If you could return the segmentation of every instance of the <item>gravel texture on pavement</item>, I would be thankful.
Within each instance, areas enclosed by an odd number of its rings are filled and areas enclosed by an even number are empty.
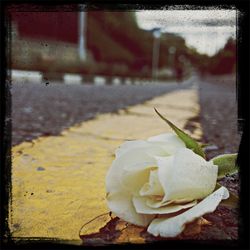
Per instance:
[[[237,106],[236,83],[236,78],[232,76],[230,77],[212,77],[205,79],[201,82],[199,87],[200,101],[200,105],[201,109],[200,114],[200,120],[203,133],[203,142],[214,145],[206,152],[206,154],[209,160],[219,154],[237,153],[238,151],[241,136],[237,126]],[[236,193],[239,191],[238,178],[238,174],[233,177],[224,178],[221,183],[227,185],[230,190]]]
[[[62,130],[80,122],[94,118],[99,113],[115,112],[119,109],[132,105],[138,104],[157,96],[164,94],[177,89],[187,88],[189,84],[180,85],[171,83],[167,84],[158,84],[141,86],[137,85],[103,86],[85,85],[67,85],[60,83],[52,83],[48,85],[31,83],[13,83],[11,88],[12,100],[12,145],[16,145],[24,141],[29,141],[40,136],[58,135]]]
[[[212,144],[216,150],[211,150],[207,152],[208,158],[211,158],[218,154],[233,153],[238,152],[238,149],[240,141],[240,134],[237,128],[237,107],[236,84],[236,80],[234,76],[230,77],[213,77],[202,79],[199,86],[200,104],[201,111],[200,112],[200,121],[202,126],[203,132],[203,137],[204,143]]]
[[[205,79],[201,79],[199,86],[200,104],[200,120],[203,133],[203,142],[214,145],[206,152],[208,159],[220,154],[233,153],[237,153],[238,151],[241,136],[237,126],[237,105],[236,82],[235,76],[225,76],[223,77],[210,77]],[[220,206],[219,206],[214,214],[212,213],[205,216],[206,219],[216,222],[208,228],[206,232],[204,230],[199,236],[200,239],[218,238],[219,239],[238,239],[238,218],[239,214],[237,209],[230,209]],[[239,178],[238,173],[232,176],[223,178],[220,182],[223,186],[225,186],[233,193],[238,195],[239,189]]]

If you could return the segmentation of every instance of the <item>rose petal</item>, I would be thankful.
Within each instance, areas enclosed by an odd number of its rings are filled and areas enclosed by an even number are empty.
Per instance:
[[[132,198],[130,194],[122,192],[118,192],[116,193],[108,194],[107,197],[107,203],[110,210],[114,213],[120,218],[126,221],[139,226],[146,226],[151,222],[154,217],[155,216],[150,215],[146,215],[140,214],[137,213],[132,202]]]
[[[172,204],[158,208],[152,208],[146,205],[147,198],[145,197],[133,197],[133,203],[137,212],[143,214],[166,214],[173,213],[179,211],[183,209],[189,208],[197,204],[197,202],[196,200],[188,203],[186,204]]]
[[[211,193],[214,189],[216,184],[217,177],[218,167],[211,162],[208,162],[204,159],[195,153],[191,150],[186,148],[180,148],[174,156],[164,157],[156,157],[157,161],[159,178],[161,184],[164,190],[165,194],[163,201],[171,200],[186,199],[201,199],[205,197]]]
[[[150,145],[151,146],[141,148],[137,148],[129,150],[118,158],[116,159],[123,163],[123,169],[129,171],[136,171],[141,170],[146,168],[155,167],[157,166],[156,162],[155,155],[161,156],[167,154],[162,149],[162,148],[158,146],[154,146]]]
[[[133,141],[127,141],[125,142],[117,148],[115,152],[116,158],[121,156],[122,154],[127,152],[127,151],[132,149],[144,147],[148,146],[148,145],[147,141],[140,140],[137,140]]]
[[[156,165],[156,160],[152,157],[148,155],[141,149],[140,150],[136,149],[134,150],[128,150],[128,152],[124,153],[119,157],[114,160],[110,168],[107,173],[106,178],[106,186],[107,192],[110,192],[114,190],[118,191],[122,188],[121,185],[121,180],[124,174],[125,171],[126,173],[127,167],[130,171],[134,171],[143,170],[149,168],[155,165]]]
[[[145,183],[141,189],[140,191],[140,195],[144,196],[149,195],[159,195],[163,196],[164,195],[164,191],[159,181],[158,176],[158,171],[156,170],[151,170],[150,173],[149,182]]]
[[[161,202],[163,203],[167,201],[168,201],[166,194],[168,190],[168,186],[167,182],[171,181],[170,180],[169,178],[170,178],[172,174],[171,171],[173,171],[172,169],[174,157],[173,156],[170,156],[166,157],[157,157],[158,173],[159,180],[163,188],[165,195]]]
[[[122,190],[126,190],[132,194],[136,194],[138,195],[141,188],[148,180],[149,179],[150,169],[148,168],[143,169],[145,170],[133,171],[124,171],[120,178],[120,182],[121,188]]]
[[[131,159],[131,154],[135,155],[135,154],[147,156],[151,158],[153,158],[153,156],[162,156],[169,155],[161,144],[156,143],[152,142],[138,140],[136,141],[129,141],[122,144],[116,151],[116,158],[123,157],[124,157],[124,155],[130,156]],[[127,168],[130,169],[130,167]]]
[[[213,193],[211,194],[195,206],[179,215],[168,219],[164,218],[158,219],[154,219],[149,226],[147,230],[150,233],[155,236],[168,237],[174,237],[181,233],[184,229],[185,228],[185,224],[191,222],[207,213],[213,212],[216,208],[222,199],[226,199],[229,197],[229,193],[227,189],[225,187],[221,187],[221,188],[217,190]]]
[[[193,199],[182,199],[166,201],[163,201],[163,198],[161,201],[157,201],[157,200],[153,198],[155,197],[148,197],[146,202],[147,206],[148,206],[152,208],[159,208],[159,207],[168,205],[173,203],[176,204],[183,204],[193,201]]]
[[[176,134],[172,133],[164,133],[166,134],[162,134],[148,138],[148,140],[146,141],[152,142],[164,148],[165,151],[170,155],[174,154],[175,153],[177,149],[186,147],[185,144]]]
[[[165,142],[169,144],[175,145],[177,147],[185,147],[185,144],[184,143],[176,134],[172,133],[166,133],[162,134],[154,136],[148,138],[147,141],[153,142],[151,141]]]
[[[162,156],[167,155],[165,154],[170,155],[174,153],[178,148],[182,148],[186,146],[185,145],[184,143],[179,137],[172,133],[165,133],[167,134],[162,134],[148,138],[147,142],[142,140],[128,141],[124,142],[116,151],[115,153],[116,157],[120,157],[123,154],[128,152],[129,151],[137,149],[141,149],[146,150],[149,154]],[[157,152],[153,149],[156,147],[157,148]]]

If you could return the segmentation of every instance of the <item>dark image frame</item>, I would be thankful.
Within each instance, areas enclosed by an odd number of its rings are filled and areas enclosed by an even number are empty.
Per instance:
[[[109,246],[114,248],[125,247],[133,248],[144,247],[148,248],[183,249],[187,248],[196,249],[246,249],[250,248],[249,229],[249,165],[249,99],[249,74],[250,70],[249,57],[249,41],[250,19],[249,14],[250,6],[250,2],[241,0],[217,1],[177,1],[157,1],[153,4],[146,1],[140,1],[135,4],[130,1],[123,2],[101,1],[85,1],[88,10],[124,10],[159,9],[167,5],[188,5],[198,8],[216,7],[221,8],[233,5],[242,14],[238,17],[237,30],[237,90],[238,112],[238,128],[242,136],[239,149],[238,164],[240,168],[241,189],[240,194],[240,217],[239,240],[235,241],[205,241],[201,242],[193,241],[177,241],[159,242],[151,244],[141,245],[127,245]],[[8,81],[9,74],[8,70],[10,49],[8,45],[10,43],[9,36],[9,27],[8,10],[14,5],[23,10],[36,10],[45,11],[49,9],[60,11],[65,8],[69,11],[77,11],[77,4],[84,2],[76,1],[32,1],[22,1],[21,5],[19,1],[1,1],[1,82],[0,87],[1,99],[1,151],[0,155],[1,169],[1,244],[4,249],[44,249],[79,248],[79,246],[69,245],[55,239],[33,239],[21,241],[17,244],[11,237],[10,231],[8,227],[8,209],[11,190],[11,108],[11,102],[10,85]],[[76,5],[69,7],[68,3]]]

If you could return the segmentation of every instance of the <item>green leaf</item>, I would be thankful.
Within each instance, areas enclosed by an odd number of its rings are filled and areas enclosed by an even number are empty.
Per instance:
[[[228,199],[224,200],[221,201],[220,205],[226,206],[232,208],[237,208],[239,204],[239,200],[238,196],[229,191],[230,196],[229,197]],[[216,185],[215,190],[216,190],[222,186],[223,185],[221,185],[218,183],[216,183]]]
[[[201,145],[199,145],[196,141],[183,131],[177,127],[171,122],[164,117],[158,112],[156,108],[154,108],[156,113],[170,126],[181,140],[185,143],[186,147],[192,150],[197,154],[204,158],[205,158],[205,155],[203,150],[202,149]]]
[[[216,165],[218,166],[218,179],[220,179],[226,176],[227,175],[231,175],[238,172],[238,167],[236,164],[237,154],[225,154],[217,156],[210,160],[211,161]]]
[[[210,145],[212,144],[202,143],[200,144],[201,148],[206,148],[204,147],[212,146]]]

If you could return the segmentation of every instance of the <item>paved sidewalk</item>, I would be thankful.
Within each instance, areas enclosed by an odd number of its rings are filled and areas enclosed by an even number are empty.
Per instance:
[[[81,242],[78,236],[79,231],[82,225],[93,218],[108,211],[105,200],[105,175],[114,157],[114,152],[117,147],[126,140],[137,139],[145,139],[151,136],[170,131],[169,127],[156,115],[153,108],[155,107],[165,116],[182,129],[188,120],[199,113],[198,95],[196,89],[175,91],[143,103],[120,111],[116,114],[104,114],[63,131],[60,136],[41,137],[31,142],[24,142],[12,148],[12,200],[10,216],[10,227],[13,237],[50,237],[66,240],[75,240],[76,244]],[[201,130],[198,123],[193,135],[196,139],[201,138]]]

